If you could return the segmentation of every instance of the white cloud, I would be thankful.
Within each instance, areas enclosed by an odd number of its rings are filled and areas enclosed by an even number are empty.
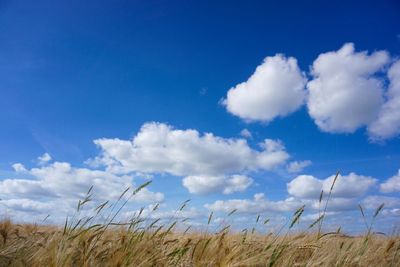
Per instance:
[[[306,160],[302,161],[293,161],[289,163],[287,167],[287,171],[290,173],[296,173],[300,172],[305,168],[311,165],[313,163],[309,160]]]
[[[252,134],[249,130],[245,128],[246,129],[243,129],[240,133],[241,136],[245,138],[252,138]]]
[[[197,194],[206,194],[210,193],[223,192],[223,194],[230,194],[236,192],[243,192],[253,183],[253,179],[243,175],[234,175],[229,177],[221,176],[188,176],[183,179],[183,185],[188,189],[190,193]]]
[[[319,212],[315,213],[311,213],[303,216],[301,216],[301,220],[304,221],[314,222],[315,221],[321,216],[321,213]],[[328,217],[339,214],[337,213],[339,212],[330,211],[325,213],[325,218]]]
[[[133,181],[132,176],[118,176],[105,171],[88,169],[86,168],[78,168],[72,167],[68,162],[55,162],[49,165],[38,168],[33,168],[28,172],[39,181],[42,187],[59,196],[73,196],[80,197],[84,195],[89,188],[93,185],[95,192],[99,192],[99,198],[106,199],[112,199],[117,197],[128,187],[132,185]]]
[[[278,117],[283,117],[299,109],[306,100],[309,115],[322,131],[332,133],[352,133],[362,127],[367,127],[368,134],[371,141],[376,142],[399,136],[400,132],[400,59],[393,63],[387,73],[389,86],[385,85],[385,80],[382,76],[386,71],[391,59],[389,53],[384,50],[371,53],[367,51],[356,52],[353,43],[346,43],[339,50],[321,53],[313,63],[311,67],[311,74],[313,79],[307,82],[307,78],[300,70],[295,59],[291,57],[287,58],[280,54],[273,57],[267,57],[246,82],[240,83],[228,91],[226,98],[222,100],[222,104],[226,106],[227,111],[247,121],[256,121],[269,122]],[[240,134],[246,138],[250,138],[251,134],[245,128]]]
[[[350,197],[359,197],[365,195],[368,191],[370,189],[376,184],[377,180],[375,178],[368,176],[359,175],[352,172],[347,175],[339,175],[332,191],[332,196],[337,197],[349,198]],[[332,185],[335,175],[333,175],[324,180],[323,186],[324,192],[328,192]]]
[[[358,201],[360,200],[354,197],[338,197],[332,196],[332,197],[329,201],[327,208],[328,211],[333,212],[345,211],[356,210],[358,206]],[[321,204],[318,199],[303,199],[303,202],[308,206],[306,207],[310,207],[315,210],[321,210],[323,209],[325,205],[327,200],[325,195],[325,197],[322,202]]]
[[[184,209],[178,210],[162,210],[159,208],[155,210],[154,209],[154,205],[149,205],[149,206],[145,208],[142,210],[137,210],[124,212],[124,217],[127,219],[132,219],[130,218],[137,216],[140,212],[142,218],[153,220],[159,219],[163,220],[174,219],[191,219],[196,218],[205,215],[196,209],[197,208],[191,207],[185,207]]]
[[[306,198],[315,199],[319,197],[322,189],[326,195],[329,192],[334,179],[335,175],[333,175],[325,179],[318,179],[312,176],[308,175],[300,175],[287,184],[288,193],[294,196],[302,198]],[[352,198],[359,197],[365,194],[371,187],[375,185],[377,180],[371,177],[367,176],[358,175],[354,173],[349,174],[344,176],[339,175],[332,191],[332,196],[339,198]]]
[[[382,107],[378,115],[377,119],[370,124],[368,128],[368,132],[372,140],[381,140],[391,138],[396,136],[400,134],[400,59],[390,67],[388,72],[388,76],[390,83],[388,91],[386,96],[387,100]]]
[[[6,207],[15,211],[29,212],[44,213],[52,211],[56,207],[50,203],[46,203],[34,200],[23,198],[19,198],[21,199],[14,199],[2,200],[1,203],[6,206]]]
[[[16,163],[12,165],[13,169],[17,172],[18,172],[22,173],[27,171],[24,165],[20,163]]]
[[[218,200],[211,204],[205,204],[206,208],[215,212],[223,212],[228,213],[234,210],[238,213],[260,213],[269,211],[276,212],[294,211],[303,204],[299,201],[295,200],[294,198],[290,198],[280,201],[271,201],[266,199],[263,193],[258,193],[253,196],[253,199],[232,199],[224,201],[225,200]]]
[[[396,208],[394,209],[383,209],[382,211],[382,215],[387,216],[400,216],[400,208]]]
[[[38,157],[38,161],[40,165],[43,165],[51,161],[52,160],[52,156],[51,158],[50,154],[46,153],[45,152],[42,156]]]
[[[160,202],[164,201],[164,194],[160,192],[153,192],[148,189],[148,188],[144,188],[141,190],[132,197],[132,201],[143,202]]]
[[[21,164],[14,164],[14,168],[18,171],[22,170],[24,175],[29,175],[31,179],[7,179],[0,181],[0,193],[1,203],[12,211],[18,210],[20,212],[34,212],[41,213],[51,211],[51,215],[58,216],[61,212],[67,212],[71,207],[76,205],[77,201],[83,197],[91,186],[93,186],[93,201],[103,201],[108,200],[112,201],[118,198],[125,189],[134,187],[133,177],[128,175],[117,175],[105,171],[74,167],[70,164],[65,162],[55,162],[42,167],[27,169]],[[131,203],[136,202],[159,202],[164,200],[164,194],[157,192],[151,192],[148,188],[144,188],[131,199]]]
[[[17,197],[25,197],[36,198],[46,196],[54,196],[51,191],[44,188],[41,181],[34,180],[20,179],[6,179],[1,181],[0,182],[0,194],[3,198],[4,196]]]
[[[180,176],[226,177],[246,171],[271,170],[285,162],[290,157],[281,142],[276,140],[266,139],[260,145],[260,149],[254,149],[250,147],[245,139],[232,139],[215,136],[211,133],[206,133],[202,135],[197,130],[179,130],[165,124],[152,122],[144,124],[137,135],[132,140],[110,139],[99,139],[94,141],[101,149],[101,155],[93,161],[105,165],[108,171],[114,173],[128,173],[132,172],[153,173],[165,173]]]
[[[292,57],[286,58],[284,55],[278,54],[272,57],[266,57],[261,65],[256,68],[256,70],[247,81],[239,84],[229,90],[226,98],[222,102],[226,107],[229,112],[245,120],[252,121],[260,121],[267,122],[271,121],[277,117],[283,117],[295,111],[303,105],[306,95],[304,88],[306,81],[305,75],[300,70],[297,64],[297,60]]]
[[[289,157],[283,144],[278,140],[266,139],[260,143],[258,148],[251,148],[245,139],[234,139],[218,137],[210,133],[201,134],[195,130],[181,130],[175,129],[168,125],[159,123],[148,123],[143,125],[141,129],[132,140],[110,139],[99,139],[94,141],[101,149],[100,155],[93,160],[89,161],[89,167],[75,167],[67,162],[52,162],[50,154],[45,154],[38,158],[38,166],[29,169],[20,163],[13,164],[14,171],[24,178],[12,179],[5,179],[0,182],[0,200],[12,212],[18,208],[18,217],[23,218],[29,218],[24,212],[43,209],[46,203],[59,203],[52,206],[54,215],[61,212],[55,207],[62,203],[64,211],[76,205],[76,201],[84,196],[92,185],[94,202],[117,199],[126,188],[135,188],[134,176],[146,177],[152,175],[163,173],[184,177],[183,184],[191,193],[202,194],[217,192],[228,194],[245,191],[253,183],[253,179],[247,176],[247,172],[270,170],[284,164]],[[130,203],[147,202],[161,202],[164,198],[163,193],[150,191],[145,187],[132,198]],[[100,163],[105,166],[105,170],[98,168]]]
[[[362,203],[365,208],[374,210],[378,208],[381,204],[384,204],[384,207],[387,208],[400,208],[400,198],[394,197],[382,196],[376,195],[372,195],[374,196],[369,196],[364,199]]]
[[[396,192],[400,192],[400,169],[397,174],[393,176],[386,181],[380,185],[380,190],[385,193]]]
[[[367,52],[355,52],[353,43],[347,43],[340,49],[336,51],[320,54],[313,64],[312,69],[312,74],[314,79],[307,84],[309,95],[307,104],[310,115],[321,130],[328,132],[343,133],[352,133],[360,127],[365,126],[372,122],[378,114],[383,102],[383,86],[382,81],[375,76],[389,61],[389,54],[385,51],[377,51],[368,56]]]
[[[325,202],[319,203],[319,200],[315,198],[289,197],[285,199],[276,201],[272,201],[265,198],[264,194],[259,193],[254,195],[253,199],[240,199],[218,200],[211,204],[205,204],[206,208],[215,212],[223,212],[228,213],[235,209],[237,213],[257,213],[270,212],[274,213],[287,212],[292,212],[294,211],[303,205],[305,205],[307,212],[319,210],[323,209]],[[332,214],[337,212],[353,210],[357,210],[358,199],[353,197],[347,198],[333,196],[330,200],[327,209],[328,212]]]
[[[302,198],[318,198],[322,190],[323,186],[323,181],[320,180],[310,175],[300,175],[287,184],[287,187],[288,193],[294,196]]]

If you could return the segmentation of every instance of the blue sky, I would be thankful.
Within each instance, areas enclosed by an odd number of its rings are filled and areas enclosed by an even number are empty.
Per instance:
[[[180,1],[46,1],[0,1],[0,175],[1,183],[0,196],[4,212],[17,220],[36,220],[49,213],[62,218],[55,206],[62,205],[68,211],[76,199],[75,191],[86,192],[91,183],[101,196],[115,197],[125,185],[137,185],[152,176],[153,182],[149,190],[131,204],[126,212],[161,201],[166,214],[186,199],[191,199],[193,221],[200,221],[211,209],[223,217],[225,207],[244,207],[237,217],[249,215],[284,216],[305,202],[310,219],[315,213],[315,192],[325,188],[338,169],[342,175],[342,187],[338,186],[331,213],[332,226],[338,216],[349,216],[349,231],[358,229],[357,219],[352,220],[359,202],[372,210],[384,201],[386,206],[381,226],[387,231],[399,220],[400,162],[400,80],[399,47],[400,5],[394,1],[328,1]]]

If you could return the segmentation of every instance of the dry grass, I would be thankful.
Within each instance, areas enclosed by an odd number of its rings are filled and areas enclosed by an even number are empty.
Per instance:
[[[366,218],[361,205],[360,210],[367,227],[367,233],[363,236],[347,236],[339,231],[327,233],[321,231],[331,193],[330,191],[324,208],[319,217],[310,227],[309,232],[295,234],[290,231],[299,221],[304,211],[304,207],[299,208],[293,215],[292,221],[277,234],[260,235],[252,229],[241,233],[230,232],[228,227],[224,227],[218,233],[182,231],[175,230],[179,220],[172,220],[161,225],[158,219],[151,222],[144,220],[141,211],[127,224],[115,223],[118,214],[133,195],[150,183],[146,183],[129,194],[129,190],[125,191],[114,204],[104,203],[94,208],[92,214],[83,216],[81,213],[84,206],[92,200],[91,188],[85,198],[78,203],[76,214],[71,218],[67,218],[64,227],[47,226],[31,224],[15,224],[8,220],[0,220],[0,266],[394,266],[400,266],[400,236],[386,236],[374,234],[372,230],[374,221],[384,205],[378,207],[370,222]],[[179,210],[184,209],[187,203],[185,201]],[[213,216],[211,212],[208,221],[209,225]],[[98,223],[99,216],[103,218],[103,223]],[[323,192],[319,201],[323,202]],[[232,211],[229,216],[236,211]]]
[[[102,233],[100,226],[87,230],[74,230],[64,234],[63,229],[46,226],[12,224],[9,220],[5,220],[0,223],[1,240],[0,245],[0,266],[400,266],[400,237],[385,237],[374,235],[367,237],[352,237],[337,233],[328,234],[318,238],[318,234],[312,234],[308,233],[282,236],[251,234],[239,234],[229,233],[225,231],[217,234],[179,233],[167,232],[168,229],[158,231],[142,229],[129,230],[125,227],[112,227]]]

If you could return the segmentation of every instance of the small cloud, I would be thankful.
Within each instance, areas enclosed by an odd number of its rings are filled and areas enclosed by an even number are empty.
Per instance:
[[[338,198],[354,198],[363,196],[375,185],[377,181],[375,178],[367,176],[359,175],[355,173],[350,173],[347,175],[338,175],[333,189],[331,190],[332,183],[337,177],[333,175],[325,179],[319,179],[310,175],[300,175],[287,184],[288,193],[292,196],[300,198],[311,199],[318,199],[322,190],[325,192],[331,191],[332,196]]]
[[[231,194],[237,192],[244,192],[249,186],[253,184],[253,179],[244,175],[233,175],[229,177],[225,176],[188,176],[183,179],[183,185],[188,189],[190,193],[195,194],[204,194],[217,193],[221,192],[224,194]]]
[[[240,133],[241,136],[247,138],[252,138],[252,134],[249,130],[245,128],[246,129],[243,129]]]
[[[290,173],[296,173],[300,172],[305,168],[311,165],[313,163],[309,160],[304,160],[306,161],[293,161],[289,163],[287,167],[287,171]]]
[[[380,191],[384,193],[400,192],[400,170],[399,170],[397,175],[395,175],[390,178],[380,185]]]
[[[27,171],[24,165],[20,163],[16,163],[12,165],[13,169],[17,172],[25,172]]]
[[[205,96],[207,94],[208,90],[206,87],[202,87],[199,92],[199,93],[201,96]]]
[[[40,165],[43,165],[51,161],[52,159],[52,158],[49,153],[44,153],[43,155],[38,157],[38,161]]]

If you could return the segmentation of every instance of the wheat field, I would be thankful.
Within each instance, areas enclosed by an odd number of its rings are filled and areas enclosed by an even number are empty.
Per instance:
[[[150,183],[149,182],[130,192],[126,189],[112,205],[107,201],[93,208],[93,212],[89,215],[81,212],[92,199],[91,187],[84,199],[79,201],[74,216],[67,217],[63,226],[52,226],[41,224],[22,224],[14,223],[9,219],[3,219],[0,223],[0,266],[393,266],[400,266],[400,237],[397,233],[390,236],[373,232],[373,224],[383,207],[383,204],[377,208],[372,218],[368,222],[360,205],[360,212],[367,226],[365,235],[357,236],[350,236],[343,233],[340,228],[333,232],[323,232],[322,228],[331,193],[324,199],[322,192],[320,199],[323,208],[318,219],[311,224],[308,229],[301,232],[293,230],[299,222],[304,211],[304,206],[295,211],[289,223],[281,227],[280,232],[261,234],[252,228],[239,232],[232,231],[229,224],[216,231],[205,231],[189,230],[190,226],[184,230],[177,228],[182,219],[164,222],[160,219],[144,220],[141,209],[127,224],[117,221],[118,215],[130,198]],[[210,213],[207,224],[211,222],[214,213]],[[178,210],[183,210],[187,204],[186,200]],[[226,216],[230,216],[236,211],[234,210]],[[268,224],[268,220],[259,223]],[[100,216],[103,223],[98,223]],[[153,209],[158,209],[158,204]],[[335,178],[331,190],[334,186]]]

